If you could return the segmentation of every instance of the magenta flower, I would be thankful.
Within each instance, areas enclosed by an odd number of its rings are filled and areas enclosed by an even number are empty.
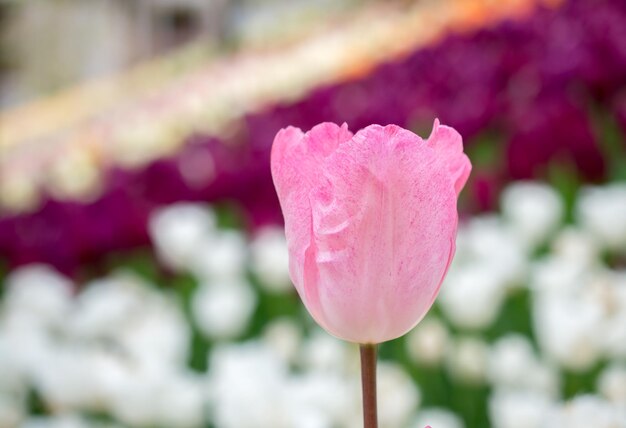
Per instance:
[[[385,126],[371,125],[353,135],[346,127],[324,122],[305,134],[300,129],[289,127],[280,131],[274,140],[271,163],[273,178],[283,212],[290,257],[290,273],[299,295],[316,322],[333,335],[348,341],[364,344],[376,344],[399,337],[416,325],[431,307],[454,254],[457,225],[457,198],[471,171],[470,161],[463,152],[462,137],[453,129],[436,121],[431,135],[426,141],[409,131],[394,125]]]

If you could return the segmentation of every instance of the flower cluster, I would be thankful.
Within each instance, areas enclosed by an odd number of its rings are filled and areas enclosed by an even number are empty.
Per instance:
[[[626,96],[623,77],[626,73],[626,51],[622,29],[626,26],[626,8],[621,0],[570,0],[556,8],[540,7],[525,19],[505,21],[491,27],[470,33],[448,35],[430,46],[416,50],[404,58],[386,63],[359,77],[337,83],[318,86],[300,100],[277,104],[245,115],[239,123],[218,136],[193,135],[179,151],[138,170],[109,170],[104,173],[101,195],[95,201],[73,202],[48,199],[38,212],[0,218],[0,254],[16,265],[40,260],[71,274],[85,261],[94,261],[110,250],[147,243],[147,222],[154,207],[182,200],[211,201],[227,198],[239,200],[249,214],[252,225],[281,221],[269,169],[270,146],[277,131],[291,124],[306,130],[321,122],[347,123],[354,131],[373,123],[384,124],[394,123],[423,135],[436,116],[463,134],[475,172],[466,189],[465,207],[474,211],[495,208],[500,188],[512,179],[546,178],[563,183],[596,182],[622,176],[626,168],[626,152],[620,133],[626,131]],[[92,182],[81,157],[59,156],[70,164],[58,174],[65,178],[67,170],[80,175],[66,181],[74,186]],[[11,166],[24,175],[33,169],[20,164]],[[147,123],[159,123],[151,117]]]
[[[268,226],[249,237],[237,228],[224,228],[222,215],[202,204],[173,204],[154,213],[150,220],[150,233],[158,260],[165,269],[160,271],[150,256],[138,266],[130,259],[106,275],[78,284],[45,265],[29,265],[8,273],[0,306],[0,426],[32,428],[133,427],[301,428],[360,427],[358,350],[322,332],[303,311],[289,280],[287,249],[282,229]],[[626,249],[626,185],[619,183],[582,189],[571,210],[553,188],[537,182],[516,182],[505,189],[501,199],[501,213],[470,217],[460,224],[457,254],[433,311],[406,337],[382,345],[379,373],[380,427],[497,428],[597,427],[616,428],[626,427],[626,273],[623,259]]]

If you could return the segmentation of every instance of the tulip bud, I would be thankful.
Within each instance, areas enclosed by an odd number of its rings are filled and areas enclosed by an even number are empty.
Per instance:
[[[353,135],[346,127],[328,123],[319,124],[305,134],[300,129],[289,127],[280,131],[274,140],[271,160],[272,174],[284,217],[289,256],[290,276],[303,302],[317,323],[333,335],[348,341],[364,344],[380,343],[402,336],[421,320],[433,303],[454,254],[457,225],[457,197],[468,177],[472,166],[463,151],[462,138],[454,129],[441,125],[436,119],[431,136],[426,140],[395,125],[370,125]]]

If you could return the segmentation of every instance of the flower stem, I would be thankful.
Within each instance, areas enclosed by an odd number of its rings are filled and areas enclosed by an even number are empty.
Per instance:
[[[378,428],[377,409],[376,376],[377,345],[373,344],[364,344],[360,346],[361,371],[363,406],[364,428]]]

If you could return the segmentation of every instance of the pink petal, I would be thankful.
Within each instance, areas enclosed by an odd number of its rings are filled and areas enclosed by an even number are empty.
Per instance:
[[[332,123],[323,123],[315,127],[305,135],[299,128],[290,127],[279,131],[272,146],[271,165],[273,179],[285,218],[285,227],[290,255],[290,274],[298,292],[303,300],[308,300],[303,289],[305,260],[311,237],[311,212],[309,198],[310,191],[317,186],[320,165],[325,157],[334,151],[338,146],[352,137],[346,125],[340,127]],[[310,299],[314,307],[314,299]]]
[[[451,176],[457,195],[459,194],[466,182],[471,171],[471,164],[468,158],[463,152],[463,148],[462,137],[457,131],[450,127],[440,124],[439,120],[435,119],[432,132],[427,141],[428,145],[437,151],[439,159],[446,164]]]
[[[451,128],[440,125],[436,119],[431,136],[427,141],[397,126],[370,126],[352,136],[345,125],[320,124],[306,134],[295,128],[288,128],[277,133],[272,152],[272,173],[284,216],[290,259],[290,274],[301,298],[314,319],[329,332],[346,340],[362,343],[378,343],[403,335],[420,320],[431,306],[454,254],[457,222],[456,199],[472,168],[463,152],[461,136]]]
[[[453,253],[457,219],[455,193],[452,187],[448,170],[439,166],[438,154],[413,133],[392,125],[384,127],[372,125],[357,133],[353,139],[340,145],[335,152],[324,160],[318,187],[311,195],[313,239],[304,271],[304,287],[307,296],[314,296],[316,309],[310,311],[318,322],[337,337],[360,343],[377,343],[395,338],[405,333],[421,319],[433,302]]]

